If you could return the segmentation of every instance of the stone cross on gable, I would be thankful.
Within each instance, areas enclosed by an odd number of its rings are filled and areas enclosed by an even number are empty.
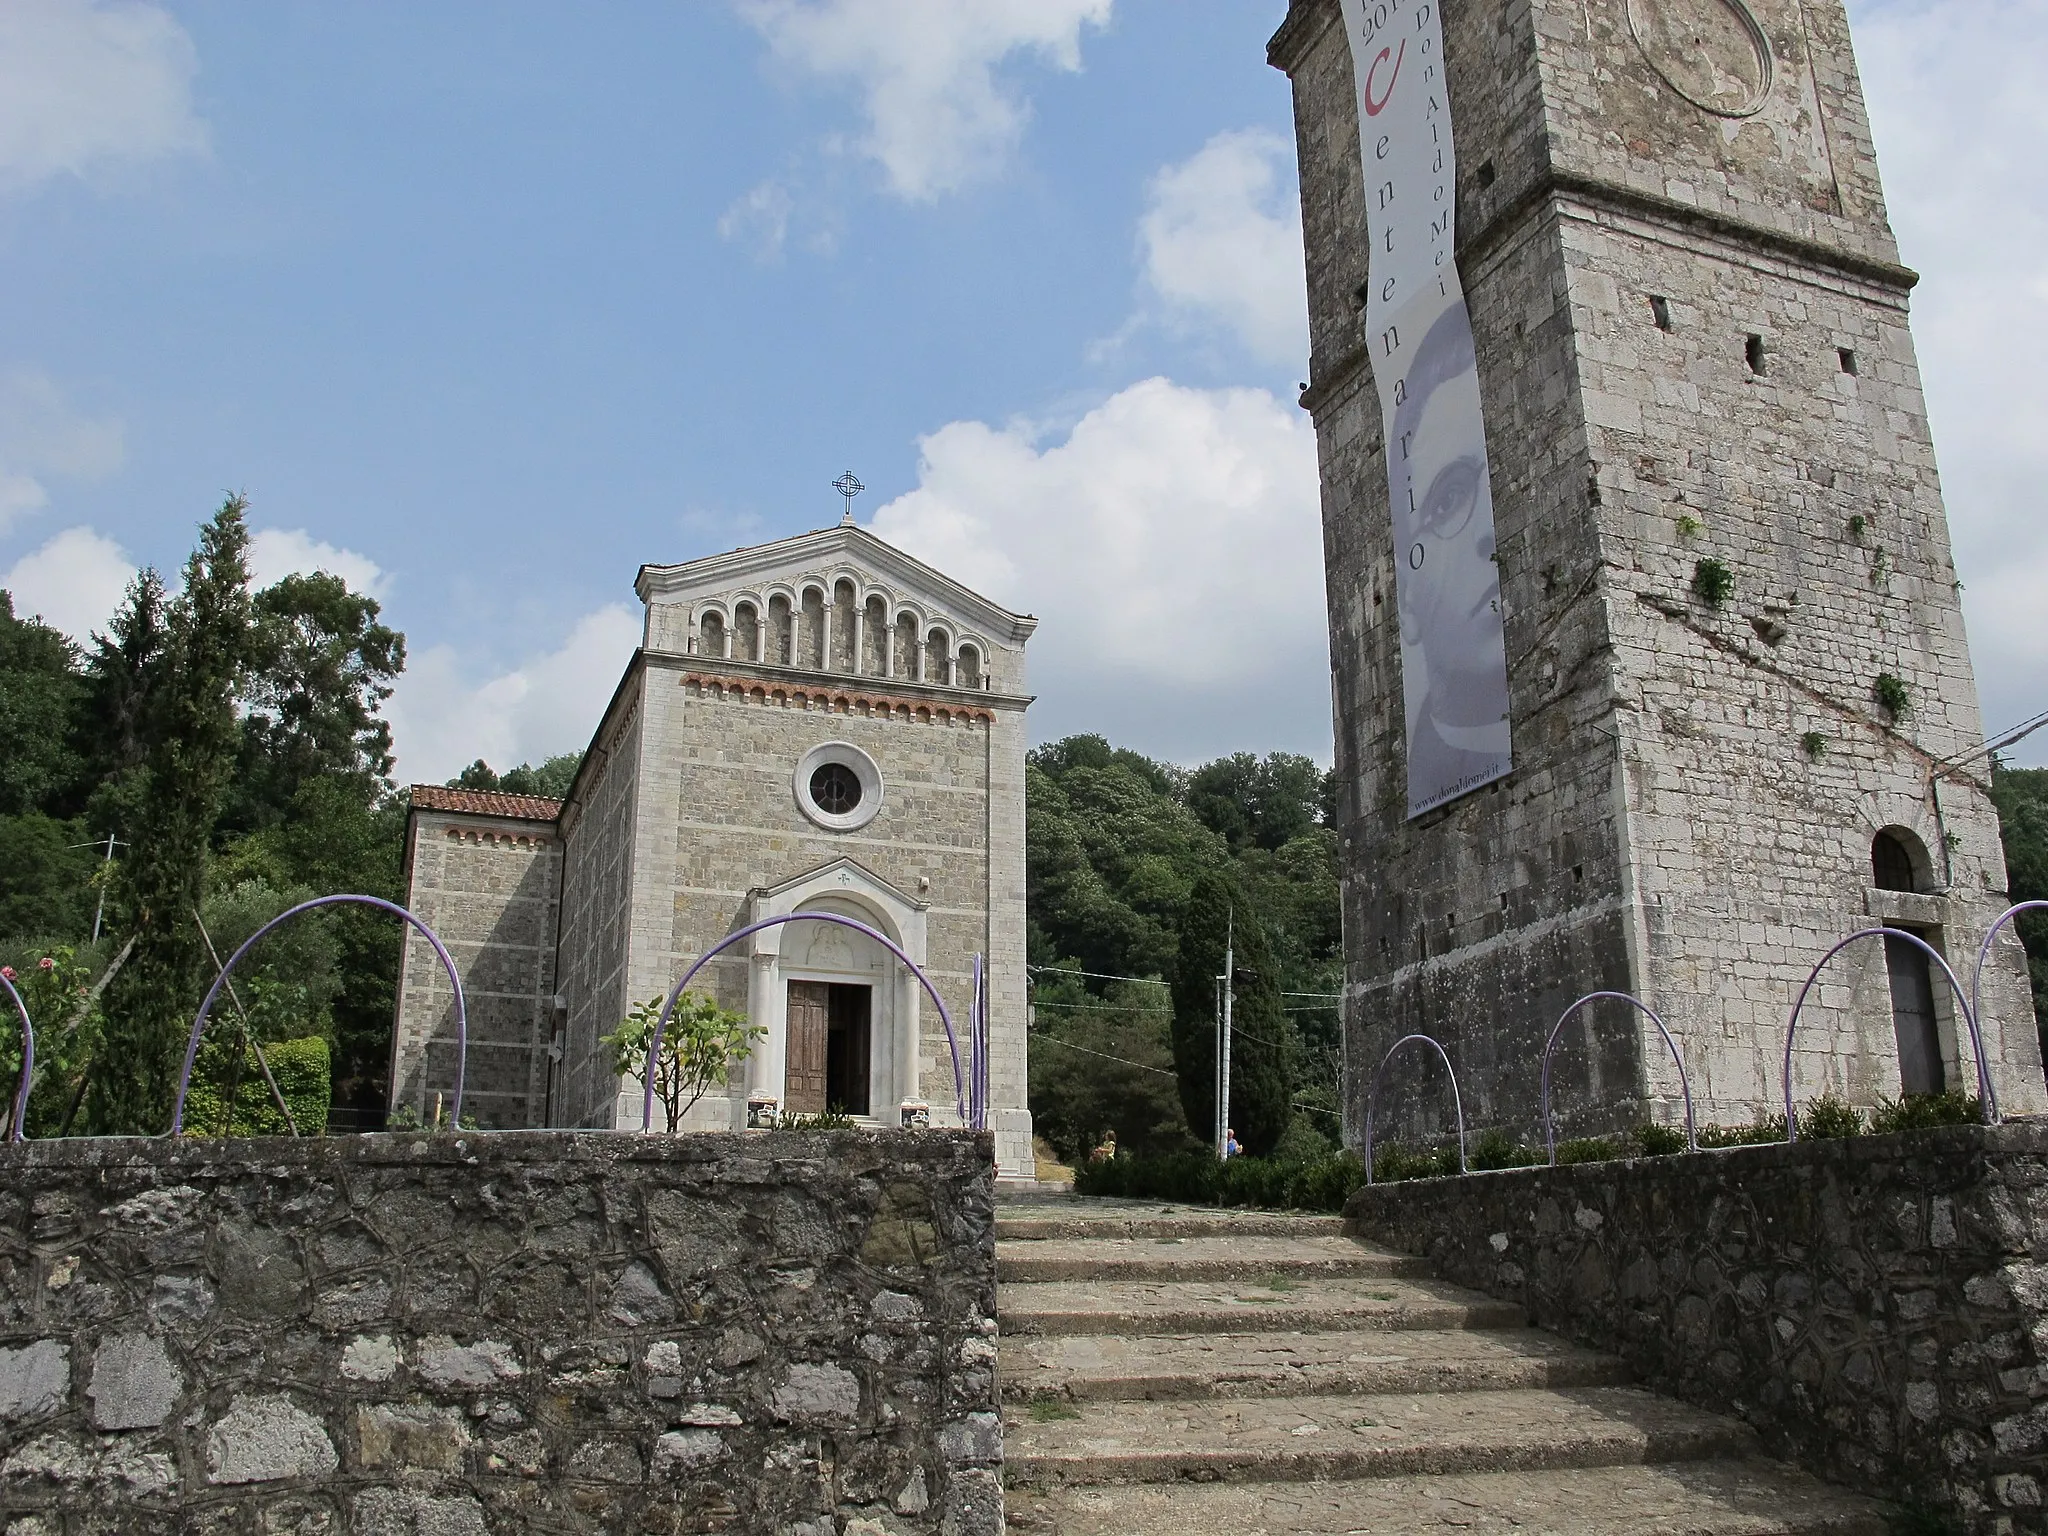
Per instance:
[[[854,521],[851,507],[853,498],[862,492],[865,488],[850,469],[833,482],[833,488],[839,491],[845,499],[845,508],[842,525],[852,525]]]

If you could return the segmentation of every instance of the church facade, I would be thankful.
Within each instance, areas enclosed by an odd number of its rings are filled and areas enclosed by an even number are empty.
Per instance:
[[[766,928],[721,953],[693,984],[763,1031],[748,1062],[686,1115],[680,1129],[738,1129],[773,1116],[841,1111],[872,1124],[960,1124],[972,1071],[969,1020],[977,955],[988,976],[988,1114],[1002,1175],[1029,1177],[1033,1162],[1026,1092],[1024,905],[1025,646],[1036,620],[1004,609],[851,524],[678,565],[642,567],[643,643],[623,673],[565,800],[415,785],[406,844],[407,903],[447,944],[462,974],[469,1029],[464,1112],[484,1126],[641,1127],[641,1081],[618,1073],[601,1038],[727,935],[768,918],[806,912],[841,914],[885,934],[931,978],[952,1017],[954,1037],[911,972],[881,944],[844,925],[798,921]],[[452,1092],[455,1066],[452,992],[432,948],[413,934],[402,959],[389,1100],[429,1121]]]

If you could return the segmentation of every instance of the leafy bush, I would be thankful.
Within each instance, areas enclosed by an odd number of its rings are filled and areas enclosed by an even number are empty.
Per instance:
[[[1414,1179],[1451,1176],[1460,1172],[1455,1144],[1447,1144],[1431,1149],[1412,1149],[1399,1144],[1385,1144],[1375,1149],[1374,1164],[1374,1181],[1384,1183],[1397,1182]]]
[[[1536,1165],[1545,1162],[1545,1153],[1520,1143],[1498,1128],[1490,1128],[1475,1138],[1468,1151],[1468,1166],[1474,1170],[1493,1170]]]
[[[1881,673],[1874,679],[1871,692],[1873,700],[1888,717],[1895,720],[1910,714],[1910,694],[1907,683],[1891,673]]]
[[[1080,1195],[1165,1200],[1179,1203],[1274,1209],[1296,1209],[1336,1212],[1363,1182],[1363,1168],[1357,1156],[1342,1152],[1310,1162],[1292,1163],[1246,1155],[1223,1162],[1205,1152],[1147,1157],[1122,1156],[1076,1168],[1075,1192]]]
[[[1981,1120],[1981,1103],[1979,1099],[1960,1090],[1949,1090],[1940,1094],[1906,1095],[1896,1100],[1881,1098],[1870,1118],[1870,1133],[1877,1134],[1977,1123]]]
[[[1687,1144],[1684,1131],[1679,1128],[1648,1123],[1636,1126],[1631,1133],[1638,1155],[1647,1156],[1673,1155],[1684,1152]]]
[[[1711,607],[1720,608],[1733,594],[1736,584],[1734,575],[1727,565],[1716,557],[1702,557],[1696,563],[1692,583],[1693,592]]]
[[[1556,1159],[1559,1166],[1613,1160],[1627,1156],[1626,1150],[1617,1138],[1603,1137],[1570,1138],[1557,1144]]]
[[[1816,1139],[1844,1139],[1861,1135],[1865,1129],[1863,1113],[1834,1094],[1824,1094],[1810,1101],[1798,1118],[1801,1137]]]
[[[1786,1127],[1783,1115],[1768,1115],[1762,1119],[1743,1126],[1729,1126],[1711,1125],[1703,1128],[1697,1133],[1701,1148],[1714,1148],[1766,1144],[1785,1141]]]
[[[755,1044],[767,1031],[751,1024],[745,1015],[722,1008],[709,996],[687,991],[678,998],[662,1036],[660,1059],[654,1073],[655,1096],[666,1114],[665,1127],[676,1130],[683,1118],[712,1087],[726,1084],[733,1070],[750,1056]],[[644,1072],[665,998],[659,995],[636,1005],[615,1031],[600,1038],[600,1043],[610,1049],[614,1073],[639,1075]]]
[[[196,1077],[188,1094],[185,1122],[191,1134],[213,1136],[266,1136],[290,1134],[291,1127],[277,1107],[253,1052],[248,1053],[234,1082],[232,1115],[227,1112],[227,1087],[217,1076]],[[270,1042],[263,1052],[301,1136],[323,1134],[331,1102],[332,1083],[329,1045],[323,1037]]]
[[[782,1116],[779,1122],[779,1128],[792,1130],[815,1131],[852,1129],[856,1126],[853,1118],[845,1113],[829,1109],[824,1112],[813,1115],[793,1113]]]

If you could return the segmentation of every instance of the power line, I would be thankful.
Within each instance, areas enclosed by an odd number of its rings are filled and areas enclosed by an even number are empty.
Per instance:
[[[1040,965],[1026,965],[1026,971],[1062,975],[1079,976],[1094,979],[1131,982],[1168,988],[1170,983],[1154,978],[1117,975],[1105,973],[1095,973],[1077,969]]]
[[[1154,1014],[1171,1013],[1170,1009],[1157,1006],[1112,1005],[1089,1003],[1033,1002],[1029,1006],[1033,1008],[1042,1008],[1072,1010],[1096,1013],[1135,1013]]]
[[[1100,1052],[1053,1035],[1040,1033],[1031,1037],[1062,1045],[1069,1049],[1159,1075],[1178,1076],[1174,1071],[1151,1066],[1108,1053]]]

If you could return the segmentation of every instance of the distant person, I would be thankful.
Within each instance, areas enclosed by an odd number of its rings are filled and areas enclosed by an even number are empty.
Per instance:
[[[1226,1128],[1225,1157],[1230,1158],[1241,1155],[1242,1150],[1235,1133],[1234,1128]]]
[[[1104,1132],[1101,1142],[1090,1152],[1090,1163],[1103,1163],[1113,1161],[1118,1153],[1115,1134],[1113,1128]]]

